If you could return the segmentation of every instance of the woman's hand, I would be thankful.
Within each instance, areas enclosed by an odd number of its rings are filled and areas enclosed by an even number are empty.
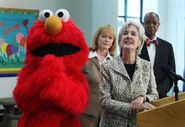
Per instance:
[[[141,105],[139,110],[141,111],[145,110],[149,110],[155,108],[155,106],[147,102],[146,102],[142,104]]]
[[[140,111],[140,106],[144,103],[145,99],[143,96],[140,96],[135,99],[130,103],[129,112],[131,114],[135,114]]]

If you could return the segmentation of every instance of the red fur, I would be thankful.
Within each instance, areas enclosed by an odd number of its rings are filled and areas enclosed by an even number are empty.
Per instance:
[[[30,31],[27,38],[27,50],[25,63],[25,67],[20,71],[17,84],[13,92],[14,98],[22,114],[17,127],[79,127],[81,126],[77,115],[83,113],[86,108],[88,104],[89,99],[88,90],[88,86],[84,73],[83,75],[80,71],[85,64],[88,60],[88,48],[82,33],[70,19],[68,22],[62,22],[63,26],[61,33],[56,36],[47,35],[44,29],[44,23],[37,21]],[[57,57],[53,55],[47,55],[43,57],[33,56],[32,51],[38,47],[46,44],[51,42],[54,43],[70,43],[76,46],[80,47],[81,51],[71,55],[61,57]]]

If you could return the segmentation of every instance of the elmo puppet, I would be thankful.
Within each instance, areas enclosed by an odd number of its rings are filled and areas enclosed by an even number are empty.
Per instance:
[[[21,117],[18,122],[18,127],[79,127],[81,126],[77,115],[83,113],[88,105],[89,96],[88,85],[84,74],[80,72],[82,68],[88,60],[88,48],[82,33],[72,21],[69,17],[68,11],[64,9],[59,9],[54,15],[51,10],[46,9],[41,12],[39,16],[39,21],[35,22],[34,26],[30,30],[27,39],[27,49],[26,56],[25,65],[20,72],[18,76],[18,81],[13,93],[15,101],[19,109],[22,113]]]

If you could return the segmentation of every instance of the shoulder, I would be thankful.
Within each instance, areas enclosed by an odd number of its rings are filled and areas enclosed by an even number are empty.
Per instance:
[[[101,69],[99,70],[102,70],[111,71],[111,72],[116,70],[117,72],[121,67],[120,68],[121,64],[120,60],[121,62],[120,58],[121,60],[120,56],[115,57],[114,59],[107,61],[101,65]]]
[[[150,62],[144,59],[139,56],[137,58],[140,63],[146,65],[144,64],[149,65],[150,63]]]
[[[102,66],[104,66],[108,68],[113,66],[117,65],[117,64],[119,57],[118,56],[114,58],[110,60],[109,60],[102,64]]]
[[[172,44],[167,41],[157,37],[157,39],[160,44],[161,45],[167,47],[172,47]]]
[[[152,66],[150,62],[146,60],[141,58],[139,56],[137,57],[137,61],[138,67],[139,67],[143,70],[147,68],[147,69],[152,68]]]
[[[96,66],[98,66],[99,63],[97,57],[93,57],[95,58],[89,58],[89,60],[84,66],[82,70],[82,72],[86,70],[90,70],[88,69],[93,68]]]

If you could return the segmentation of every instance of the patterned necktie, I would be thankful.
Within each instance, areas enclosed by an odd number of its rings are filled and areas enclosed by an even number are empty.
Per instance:
[[[146,44],[148,48],[152,42],[153,43],[157,45],[158,45],[158,41],[156,40],[152,40],[148,38],[146,40]]]

